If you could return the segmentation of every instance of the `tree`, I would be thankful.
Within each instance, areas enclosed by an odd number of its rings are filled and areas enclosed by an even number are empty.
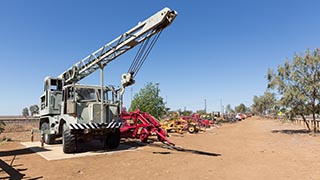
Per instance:
[[[0,121],[0,134],[5,130],[4,126],[5,128],[5,123],[2,121]]]
[[[304,121],[309,131],[311,131],[309,124],[305,117],[307,115],[312,114],[314,129],[312,130],[316,133],[317,129],[315,118],[316,120],[316,113],[319,109],[320,91],[320,49],[316,49],[313,51],[308,50],[304,52],[306,53],[295,54],[292,63],[287,59],[283,66],[279,65],[275,73],[272,69],[268,69],[268,73],[267,77],[268,81],[268,88],[272,89],[276,89],[281,96],[282,94],[279,104],[286,108],[290,109],[292,114],[300,115]]]
[[[247,108],[242,102],[240,105],[235,107],[235,112],[240,113],[245,113],[247,109]]]
[[[234,113],[234,111],[229,103],[227,106],[226,104],[226,112],[227,114],[232,113]]]
[[[32,116],[35,114],[38,114],[39,113],[39,109],[38,105],[33,105],[29,107],[29,110]]]
[[[277,101],[276,102],[275,94],[270,92],[265,92],[264,95],[260,96],[254,96],[253,99],[253,103],[252,108],[253,112],[257,114],[264,115],[268,113],[272,113],[273,114],[275,113],[274,109],[276,105]]]
[[[158,118],[165,114],[165,104],[162,97],[158,95],[160,91],[156,85],[152,83],[148,83],[145,87],[140,90],[139,93],[135,94],[130,107],[129,111],[133,111],[137,109],[139,109],[144,112],[147,112],[154,116]]]
[[[181,112],[181,115],[186,116],[190,116],[193,112],[190,110],[185,110]]]
[[[25,107],[22,111],[22,115],[26,117],[27,116],[29,116],[29,111],[27,107]]]
[[[252,109],[255,114],[259,114],[261,115],[265,114],[266,110],[265,106],[264,105],[264,96],[254,96],[253,98],[253,102]]]
[[[204,110],[197,110],[196,113],[201,115],[205,115],[206,113],[206,111]]]

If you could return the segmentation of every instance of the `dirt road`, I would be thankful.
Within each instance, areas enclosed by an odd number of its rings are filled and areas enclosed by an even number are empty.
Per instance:
[[[157,144],[141,147],[134,151],[111,154],[86,157],[64,160],[48,161],[26,149],[17,142],[4,143],[0,145],[0,159],[9,165],[14,153],[18,154],[14,162],[13,167],[25,175],[24,178],[55,179],[174,179],[221,179],[228,180],[243,179],[247,180],[268,179],[320,179],[320,171],[318,170],[320,157],[320,135],[311,135],[302,131],[302,126],[285,123],[285,124],[272,120],[264,120],[252,118],[239,123],[226,124],[219,128],[214,129],[196,135],[186,134],[183,137],[176,135],[169,138],[178,145],[189,149],[221,154],[221,156],[214,156],[174,151],[159,147]],[[9,176],[1,170],[0,175],[0,179]]]

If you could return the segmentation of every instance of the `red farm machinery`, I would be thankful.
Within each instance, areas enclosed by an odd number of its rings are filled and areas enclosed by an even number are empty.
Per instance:
[[[147,142],[148,138],[153,135],[157,136],[158,141],[168,144],[174,145],[173,143],[168,140],[166,136],[167,136],[166,132],[164,129],[160,128],[160,124],[158,120],[147,112],[141,112],[138,108],[135,112],[130,112],[122,111],[121,116],[122,121],[123,119],[124,125],[121,129],[120,127],[121,137],[124,138],[130,138],[139,139],[143,142]]]

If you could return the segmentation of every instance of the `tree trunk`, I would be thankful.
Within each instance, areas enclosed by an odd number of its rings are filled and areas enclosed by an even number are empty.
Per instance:
[[[316,119],[315,113],[313,111],[313,127],[314,125],[313,132],[316,133],[317,132]]]
[[[316,112],[316,108],[315,103],[316,92],[317,92],[314,88],[313,94],[312,109],[313,124],[314,128],[313,127],[313,131],[315,134],[317,130],[316,121],[316,114],[315,116]]]
[[[303,120],[305,123],[307,127],[308,131],[311,131],[309,124],[305,118],[303,114],[300,114],[303,119]]]

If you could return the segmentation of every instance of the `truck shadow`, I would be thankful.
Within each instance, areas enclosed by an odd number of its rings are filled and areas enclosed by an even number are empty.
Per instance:
[[[81,141],[77,143],[76,152],[76,153],[93,152],[99,153],[100,151],[101,153],[108,152],[116,152],[120,151],[133,150],[139,148],[137,147],[141,147],[141,145],[137,146],[137,145],[131,142],[124,142],[122,141],[118,147],[114,149],[110,149],[105,145],[104,141],[96,140],[92,140],[94,141]]]

